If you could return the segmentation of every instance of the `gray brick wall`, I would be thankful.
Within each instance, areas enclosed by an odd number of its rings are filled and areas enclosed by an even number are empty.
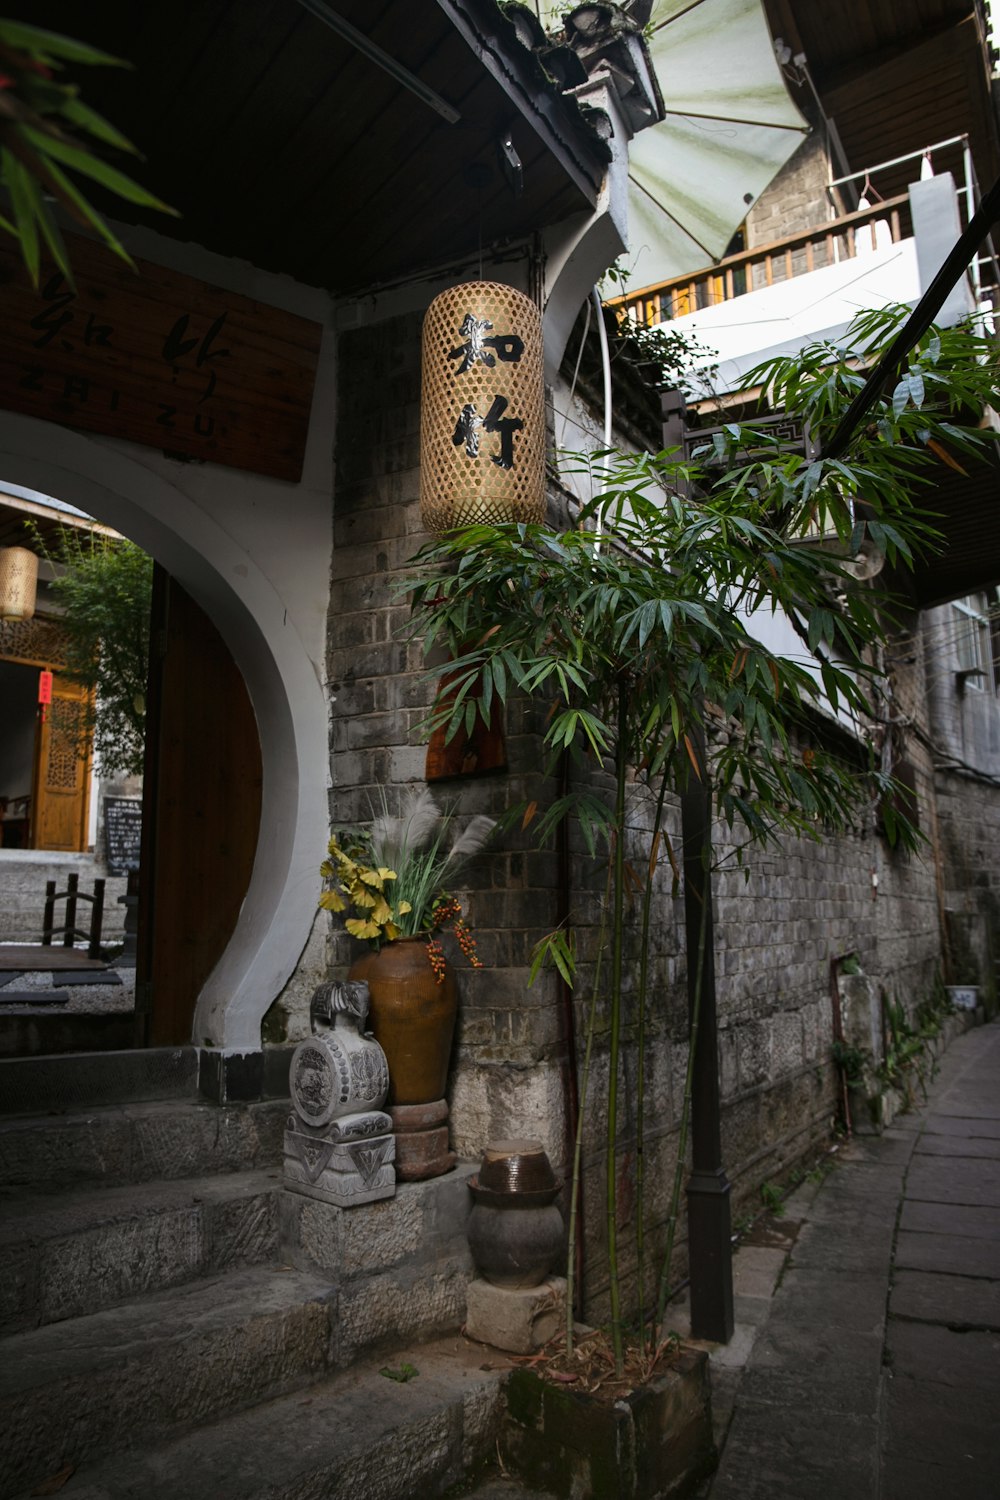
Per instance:
[[[759,1186],[811,1155],[826,1138],[837,1104],[837,1081],[832,1064],[831,962],[854,952],[875,982],[912,1009],[930,992],[940,955],[935,859],[890,854],[870,818],[864,832],[832,840],[798,839],[750,858],[751,883],[729,861],[715,879],[719,1038],[725,1162],[734,1187],[734,1218],[760,1205]],[[329,634],[331,817],[334,824],[365,820],[373,793],[423,779],[425,754],[419,726],[431,696],[419,650],[405,639],[407,608],[390,592],[422,539],[418,509],[419,316],[409,315],[342,335],[332,589]],[[532,946],[559,918],[557,855],[531,849],[527,836],[512,832],[469,873],[469,905],[485,969],[459,969],[461,1006],[451,1085],[453,1140],[460,1153],[476,1157],[490,1138],[514,1133],[541,1135],[561,1172],[568,1168],[565,1021],[558,982],[549,975],[528,990],[527,969]],[[683,912],[666,859],[660,862],[654,915],[645,1111],[646,1218],[655,1244],[663,1234],[682,1103],[687,1033]],[[543,709],[514,702],[507,717],[508,772],[438,788],[463,814],[500,812],[516,802],[553,794],[541,777]],[[598,1318],[605,1308],[603,1106],[607,1096],[607,994],[602,986],[585,1140],[589,1313]],[[636,965],[626,981],[626,1035],[617,1174],[627,1273],[634,1216],[637,1149]],[[581,979],[574,1009],[579,1054],[582,1058],[604,876],[573,840],[570,851],[570,900],[581,962]],[[893,695],[884,717],[920,720],[919,661],[894,664]],[[638,870],[646,867],[651,810],[649,796],[635,785],[630,796],[629,856]],[[932,785],[929,759],[909,730],[893,730],[914,763],[925,799]],[[335,925],[329,944],[332,964],[347,964],[353,955],[352,943]],[[668,831],[679,849],[679,809],[669,807]],[[682,1224],[676,1269],[686,1260]],[[636,955],[634,927],[627,940]]]

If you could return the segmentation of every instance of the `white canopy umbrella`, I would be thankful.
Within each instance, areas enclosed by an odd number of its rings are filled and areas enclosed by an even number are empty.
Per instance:
[[[629,263],[632,274],[630,291],[681,276],[719,259],[748,210],[801,143],[810,128],[788,95],[760,0],[656,0],[646,32],[667,115],[664,121],[639,133],[630,144]],[[554,24],[561,6],[546,4],[548,24]]]

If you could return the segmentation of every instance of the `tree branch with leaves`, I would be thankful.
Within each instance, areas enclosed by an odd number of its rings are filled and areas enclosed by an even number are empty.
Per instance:
[[[93,230],[114,253],[135,269],[128,252],[78,184],[77,177],[94,183],[126,202],[172,215],[177,212],[98,154],[93,144],[137,158],[137,149],[120,131],[84,102],[77,84],[61,79],[67,65],[129,67],[129,63],[81,42],[16,21],[0,18],[0,188],[7,212],[0,214],[0,228],[19,242],[23,260],[33,285],[38,288],[43,244],[71,286],[74,281],[66,245],[51,204],[56,203],[83,228]]]
[[[786,834],[820,840],[868,821],[892,789],[868,743],[880,648],[889,630],[889,601],[849,566],[867,536],[897,565],[934,541],[934,527],[913,502],[913,491],[981,449],[992,437],[968,422],[996,397],[994,368],[986,341],[968,329],[929,332],[896,389],[840,460],[811,460],[750,423],[730,423],[695,455],[604,453],[574,460],[595,474],[599,493],[579,513],[578,528],[561,534],[541,525],[476,526],[434,541],[417,553],[415,573],[406,583],[422,645],[449,652],[448,686],[431,711],[429,726],[464,734],[514,694],[549,703],[544,739],[550,773],[565,753],[578,768],[577,785],[553,800],[535,823],[540,840],[571,817],[590,853],[608,852],[607,977],[606,1224],[613,1346],[619,1367],[623,1356],[615,1171],[626,949],[622,936],[634,875],[624,858],[630,796],[651,796],[656,809],[645,878],[642,943],[648,949],[649,913],[667,794],[680,794],[693,776],[710,786],[717,814],[732,833],[740,861],[747,846],[777,841]],[[752,372],[747,382],[821,439],[838,420],[903,312],[860,318],[847,350],[821,344]],[[776,613],[794,624],[801,650],[769,649],[759,623]],[[553,960],[562,972],[576,973],[573,945],[562,931],[550,939]],[[912,845],[917,837],[905,820],[885,818],[887,835]],[[648,1000],[649,964],[640,964],[638,1007],[644,1015]],[[575,1215],[581,1153],[577,1141],[571,1207]]]

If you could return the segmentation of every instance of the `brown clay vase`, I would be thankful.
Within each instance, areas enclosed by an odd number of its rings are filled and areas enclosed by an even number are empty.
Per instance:
[[[370,992],[369,1024],[389,1063],[389,1103],[395,1105],[425,1104],[443,1099],[458,1005],[457,989],[452,968],[446,964],[444,978],[439,985],[429,962],[426,940],[419,938],[400,938],[358,959],[349,970],[349,979],[367,981]]]

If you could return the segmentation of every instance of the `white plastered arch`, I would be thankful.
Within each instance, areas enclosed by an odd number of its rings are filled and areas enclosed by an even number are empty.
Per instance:
[[[327,755],[326,702],[318,671],[278,592],[251,556],[229,532],[179,488],[127,454],[78,433],[31,418],[0,411],[0,475],[3,479],[65,500],[126,535],[161,562],[214,621],[244,678],[257,720],[264,766],[260,831],[251,881],[232,938],[198,998],[191,1040],[237,1053],[258,1050],[262,1016],[291,974],[308,937],[316,910],[318,849],[322,849],[328,819],[325,770]]]

